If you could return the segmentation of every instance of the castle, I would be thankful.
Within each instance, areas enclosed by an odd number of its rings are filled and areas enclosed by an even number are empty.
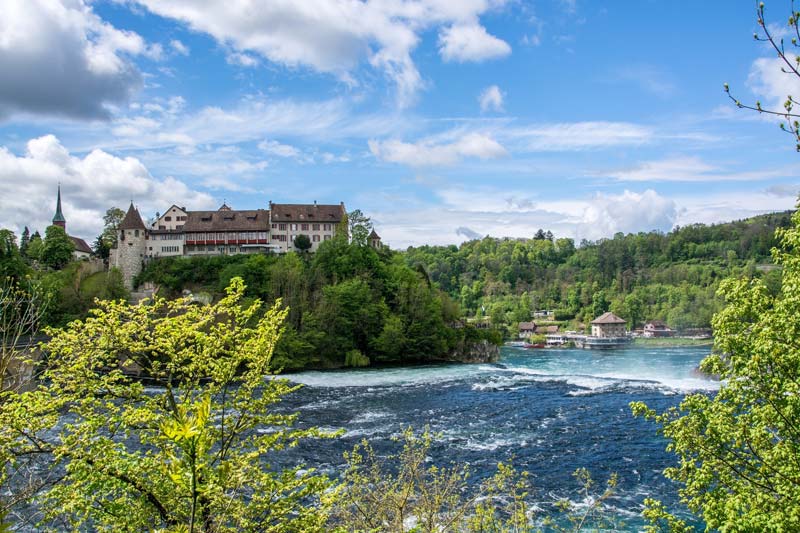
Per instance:
[[[309,204],[277,204],[270,202],[269,209],[234,210],[225,204],[215,211],[191,211],[173,204],[149,226],[145,224],[132,202],[117,230],[117,246],[110,251],[109,266],[120,269],[127,288],[132,288],[134,277],[140,273],[145,262],[160,257],[233,254],[270,252],[283,253],[296,250],[295,239],[302,234],[309,238],[311,246],[309,251],[315,251],[322,242],[332,239],[346,215],[344,202],[337,205]],[[370,236],[370,244],[380,246],[380,238],[375,234]]]

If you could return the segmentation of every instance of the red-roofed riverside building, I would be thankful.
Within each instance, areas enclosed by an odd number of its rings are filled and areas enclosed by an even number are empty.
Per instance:
[[[644,325],[643,334],[646,337],[671,337],[675,332],[664,322],[660,320],[653,320],[648,322]]]

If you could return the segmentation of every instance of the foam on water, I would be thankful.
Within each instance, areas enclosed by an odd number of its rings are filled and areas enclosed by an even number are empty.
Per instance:
[[[294,382],[314,387],[332,388],[355,387],[367,387],[368,391],[380,394],[386,387],[454,384],[466,380],[472,381],[472,390],[485,391],[511,390],[544,382],[561,382],[578,388],[568,393],[574,395],[593,394],[629,388],[653,389],[668,394],[718,390],[718,382],[704,377],[695,370],[707,350],[694,348],[641,349],[631,348],[621,350],[597,351],[562,349],[525,350],[517,348],[504,348],[501,363],[496,365],[489,364],[467,365],[451,364],[393,368],[302,372],[283,376]]]

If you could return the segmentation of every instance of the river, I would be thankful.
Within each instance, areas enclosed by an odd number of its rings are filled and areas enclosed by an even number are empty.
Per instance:
[[[676,486],[663,478],[662,471],[676,459],[665,451],[666,441],[656,435],[655,425],[632,416],[628,404],[639,399],[660,410],[677,405],[686,393],[697,391],[712,393],[719,385],[696,374],[696,367],[709,351],[709,347],[637,348],[603,351],[568,349],[528,350],[504,346],[499,363],[478,365],[446,365],[299,373],[284,376],[305,386],[285,400],[284,409],[300,411],[300,424],[345,429],[344,436],[333,441],[309,441],[292,451],[290,461],[300,460],[335,475],[343,464],[342,453],[367,437],[381,455],[396,446],[390,439],[409,426],[421,431],[426,425],[441,436],[431,452],[431,461],[438,464],[469,464],[476,480],[493,474],[497,462],[512,459],[516,468],[530,472],[538,505],[545,508],[559,497],[578,498],[572,471],[585,466],[600,483],[616,472],[620,478],[616,496],[610,500],[610,512],[625,523],[620,530],[641,531],[640,512],[643,498],[654,495],[678,511]]]

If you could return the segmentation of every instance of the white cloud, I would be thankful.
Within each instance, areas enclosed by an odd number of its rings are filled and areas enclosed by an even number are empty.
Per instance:
[[[445,61],[467,62],[472,60],[477,62],[506,56],[511,53],[511,47],[504,41],[487,33],[484,27],[477,24],[457,24],[442,30],[439,37],[439,53]]]
[[[278,142],[273,140],[266,139],[258,144],[259,149],[269,154],[287,158],[296,158],[300,155],[300,151],[296,147]]]
[[[375,157],[381,160],[413,166],[435,166],[455,164],[464,158],[472,157],[482,159],[493,159],[507,155],[505,148],[489,136],[478,133],[468,133],[449,143],[441,143],[437,144],[429,141],[422,141],[415,143],[408,143],[397,140],[390,140],[382,141],[370,140],[368,143],[370,150]]]
[[[661,196],[652,189],[648,189],[642,193],[633,192],[626,190],[619,195],[597,193],[590,201],[584,212],[578,230],[581,238],[596,239],[610,236],[618,232],[629,233],[654,230],[667,231],[671,230],[674,225],[678,213],[675,201]]]
[[[260,3],[255,10],[249,0],[213,0],[199,4],[192,0],[135,0],[155,14],[184,22],[193,30],[209,34],[227,49],[234,51],[228,58],[247,57],[257,54],[271,62],[291,68],[306,67],[318,72],[333,74],[350,86],[358,82],[353,76],[356,67],[364,61],[383,72],[397,88],[398,103],[402,106],[412,104],[415,94],[425,85],[411,57],[423,31],[448,24],[448,29],[444,31],[445,57],[457,60],[478,60],[507,54],[510,49],[506,43],[487,34],[478,22],[479,17],[488,10],[503,4],[503,0],[470,0],[463,2],[445,2],[437,0],[391,1],[308,0],[300,2],[285,1]],[[462,42],[467,35],[475,36],[476,42]]]
[[[485,112],[491,110],[499,112],[503,112],[504,94],[497,85],[493,85],[486,88],[479,96],[480,109]]]
[[[536,125],[508,130],[507,134],[525,143],[525,149],[532,151],[567,151],[605,148],[615,146],[634,146],[646,144],[653,140],[655,133],[650,127],[624,122],[583,122]]]
[[[748,181],[763,180],[783,176],[791,176],[795,174],[794,169],[766,169],[755,171],[730,171],[707,163],[698,157],[681,157],[675,158],[645,162],[635,167],[608,172],[594,174],[600,176],[609,176],[621,181],[649,181],[694,182],[729,181]]]
[[[190,54],[190,50],[188,46],[187,46],[179,40],[174,39],[170,41],[171,48],[179,55],[187,56]]]
[[[252,55],[245,53],[235,52],[227,55],[226,58],[227,63],[238,66],[249,68],[256,67],[259,63],[258,58]]]
[[[538,47],[541,43],[541,39],[540,35],[536,34],[531,34],[529,35],[527,34],[522,37],[521,42],[524,45]]]
[[[754,61],[751,67],[747,82],[748,85],[755,95],[762,100],[763,108],[779,111],[783,111],[783,105],[789,94],[800,99],[800,78],[793,74],[782,72],[780,68],[787,68],[784,62],[776,57],[760,58]],[[794,66],[796,56],[787,53],[787,58]]]
[[[132,199],[144,217],[177,201],[196,209],[211,208],[217,203],[208,195],[191,189],[184,183],[171,177],[160,179],[153,177],[148,170],[138,159],[130,157],[120,158],[100,150],[94,150],[82,158],[73,155],[51,134],[28,141],[26,155],[17,156],[4,147],[0,147],[0,227],[11,228],[18,232],[26,225],[41,232],[49,225],[55,206],[55,190],[61,182],[63,207],[69,233],[91,240],[102,229],[102,216],[110,206],[125,208]]]
[[[766,190],[739,190],[735,191],[725,191],[707,195],[683,195],[674,197],[676,201],[680,206],[679,215],[676,221],[677,225],[684,225],[692,223],[702,223],[709,224],[718,222],[742,219],[765,213],[794,209],[797,197],[792,195],[778,196]]]
[[[111,106],[126,102],[142,85],[142,75],[126,57],[139,55],[155,59],[161,59],[163,48],[157,44],[149,44],[135,32],[118,30],[98,17],[84,0],[4,0],[0,21],[0,116],[24,113],[58,115],[84,119],[109,118]]]

